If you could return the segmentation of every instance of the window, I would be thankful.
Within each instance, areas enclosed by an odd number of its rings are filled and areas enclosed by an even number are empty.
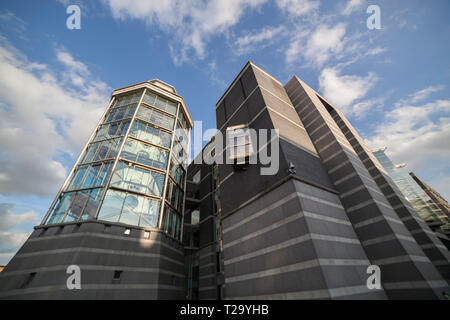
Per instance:
[[[90,144],[86,151],[85,155],[81,163],[87,163],[96,161],[100,161],[106,159],[111,159],[115,158],[122,142],[123,137],[110,140],[106,140],[99,142],[97,142]]]
[[[115,270],[114,273],[112,281],[113,284],[117,284],[120,283],[123,271],[119,270]]]
[[[181,188],[184,188],[184,183],[185,171],[182,166],[181,166],[172,158],[170,170],[170,172],[169,172],[171,176],[177,183]]]
[[[249,128],[245,125],[240,125],[227,128],[227,144],[229,159],[233,159],[235,167],[244,165],[245,166],[249,164],[249,159],[253,152],[253,148]]]
[[[116,137],[117,136],[123,136],[126,132],[130,124],[130,120],[128,119],[129,120],[118,121],[103,125],[98,130],[94,139],[94,141],[99,141]]]
[[[200,211],[198,210],[194,210],[193,212],[192,210],[191,217],[191,224],[193,225],[197,225],[199,223],[200,217]]]
[[[126,159],[135,162],[160,169],[164,170],[167,168],[168,156],[168,152],[162,149],[160,149],[154,146],[148,145],[139,141],[131,139],[127,139],[121,156]]]
[[[163,227],[164,229],[168,234],[176,239],[180,240],[181,232],[181,216],[178,214],[176,212],[166,205],[165,208],[164,212]]]
[[[111,186],[123,189],[146,194],[149,195],[161,196],[164,185],[164,181],[165,177],[164,174],[146,169],[121,161],[120,161],[117,166],[111,182]]]
[[[144,231],[144,237],[145,239],[149,239],[150,237],[150,231]]]
[[[115,100],[114,108],[124,105],[128,104],[133,103],[139,102],[143,92],[143,90],[140,90],[134,93],[125,95],[120,97],[116,97],[116,102]]]
[[[172,131],[174,128],[175,119],[174,118],[155,109],[141,105],[137,113],[137,117],[147,122],[149,122],[158,126]]]
[[[169,113],[175,115],[177,111],[177,103],[168,100],[155,94],[148,91],[147,91],[143,99],[143,102],[147,104]]]
[[[139,120],[135,120],[131,129],[130,135],[141,140],[160,146],[167,148],[170,148],[171,140],[171,134],[155,127],[155,126],[151,125]]]
[[[127,236],[131,235],[131,229],[125,229],[124,234],[125,235],[129,235]]]
[[[72,222],[82,220],[86,220],[90,218],[94,218],[99,204],[102,188],[97,188],[93,189],[74,192],[68,192],[61,195],[52,212],[46,224],[54,224],[64,222]]]
[[[104,228],[103,233],[109,233],[111,229],[111,225],[104,225]]]
[[[104,123],[109,123],[109,122],[121,120],[126,118],[130,118],[133,116],[137,106],[137,103],[135,103],[130,105],[111,109],[106,116]]]
[[[120,191],[112,190],[108,190],[104,202],[100,211],[98,219],[113,222],[121,222],[127,224],[145,227],[157,228],[160,206],[160,201],[158,200],[145,197]]]

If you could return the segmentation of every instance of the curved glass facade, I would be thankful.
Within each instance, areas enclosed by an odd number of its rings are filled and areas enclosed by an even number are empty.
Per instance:
[[[52,224],[74,222],[95,219],[145,228],[161,229],[177,240],[181,240],[181,233],[183,217],[186,173],[186,165],[191,127],[187,121],[181,103],[170,99],[162,94],[147,87],[116,96],[93,135],[45,218],[43,224]]]

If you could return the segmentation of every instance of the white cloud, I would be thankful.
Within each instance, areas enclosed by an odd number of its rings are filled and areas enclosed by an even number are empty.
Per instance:
[[[441,85],[439,86],[430,86],[415,93],[409,96],[408,103],[417,103],[422,101],[429,97],[432,94],[443,90],[444,88],[445,87]]]
[[[348,116],[355,114],[359,116],[370,107],[374,104],[375,101],[358,104],[351,106],[354,102],[365,97],[367,93],[374,85],[379,80],[375,73],[369,73],[365,76],[345,75],[341,75],[339,69],[333,68],[326,68],[321,73],[319,77],[319,86],[323,96]]]
[[[342,14],[347,15],[349,15],[355,11],[361,8],[365,4],[365,0],[349,0],[346,5],[342,11]]]
[[[77,156],[93,129],[108,102],[110,89],[104,82],[94,80],[85,65],[77,61],[65,49],[57,49],[55,54],[64,67],[60,72],[54,72],[46,65],[30,61],[16,49],[8,44],[5,39],[0,39],[0,99],[0,172],[0,193],[7,195],[25,195],[54,196],[67,173],[61,161],[62,155]]]
[[[257,49],[263,48],[273,43],[274,40],[279,40],[282,35],[287,31],[283,25],[278,27],[266,27],[259,31],[259,32],[242,36],[236,39],[234,44],[236,48],[236,55],[244,54],[253,51]]]
[[[291,64],[299,59],[300,56],[303,56],[306,62],[315,66],[320,67],[333,56],[341,52],[344,46],[344,38],[346,31],[346,27],[344,23],[339,23],[331,27],[323,24],[319,25],[314,31],[304,30],[297,33],[286,52],[286,63]]]
[[[386,113],[384,122],[377,127],[373,136],[367,139],[368,145],[372,148],[376,148],[382,146],[388,146],[387,152],[394,162],[407,162],[410,169],[414,171],[421,168],[427,168],[430,170],[437,170],[443,174],[446,170],[450,170],[450,163],[448,160],[450,156],[450,99],[442,99],[420,105],[414,105],[400,101],[391,112]]]
[[[169,46],[173,59],[176,64],[180,64],[190,59],[191,50],[198,58],[203,59],[207,55],[206,44],[211,37],[225,33],[231,27],[237,24],[241,18],[245,10],[255,8],[266,2],[268,0],[218,0],[212,1],[196,0],[192,1],[176,0],[105,0],[111,9],[114,18],[123,20],[129,18],[142,20],[150,25],[156,24],[167,33],[173,33],[173,37],[170,42]]]
[[[6,265],[12,257],[29,236],[30,232],[26,232],[16,228],[20,225],[34,223],[38,222],[38,214],[33,211],[25,212],[27,213],[17,214],[12,212],[14,205],[5,203],[0,203],[0,265]]]
[[[12,228],[18,226],[23,223],[28,223],[37,222],[39,217],[37,213],[33,211],[29,211],[25,213],[21,214],[16,214],[11,211],[15,206],[12,204],[4,203],[0,203],[0,231],[7,231]]]
[[[279,8],[286,12],[292,17],[297,17],[302,16],[309,13],[314,10],[319,8],[320,2],[321,1],[315,0],[276,0],[277,4]]]

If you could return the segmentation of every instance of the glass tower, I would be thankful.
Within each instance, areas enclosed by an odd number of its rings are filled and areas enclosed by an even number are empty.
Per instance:
[[[161,230],[180,242],[182,232],[185,188],[186,182],[186,166],[192,122],[182,97],[178,95],[173,87],[159,80],[153,80],[114,91],[111,102],[47,213],[41,224],[48,225],[95,220]]]
[[[448,218],[442,211],[413,179],[405,169],[404,171],[404,165],[394,165],[385,153],[386,148],[376,150],[372,152],[374,155],[389,174],[407,200],[412,204],[414,208],[419,214],[429,225],[438,227],[444,224],[448,223]]]

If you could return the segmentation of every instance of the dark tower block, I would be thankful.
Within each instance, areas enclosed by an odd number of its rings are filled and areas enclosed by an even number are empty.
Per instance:
[[[448,284],[430,259],[430,249],[421,245],[429,245],[433,252],[442,250],[432,244],[439,244],[437,239],[431,235],[425,223],[417,221],[418,216],[408,204],[399,200],[398,191],[391,184],[391,180],[380,172],[376,174],[372,167],[378,162],[368,151],[361,139],[342,114],[297,77],[293,77],[286,86],[287,92],[310,137],[331,180],[355,232],[371,264],[380,266],[382,285],[389,298],[410,298],[431,299],[442,298],[442,291],[448,291]],[[442,255],[431,260],[443,260]]]
[[[246,160],[239,160],[234,164],[219,164],[222,244],[225,283],[224,299],[343,299],[383,299],[387,297],[383,289],[370,291],[366,285],[367,267],[371,264],[340,199],[340,193],[333,184],[321,159],[288,95],[280,82],[249,61],[217,104],[217,126],[224,135],[229,130],[245,134],[246,130],[279,129],[279,155],[275,153],[277,140],[271,135],[268,143],[262,142],[260,137],[251,139],[251,146],[246,149],[259,157],[268,148],[273,162],[277,162],[279,167],[275,174],[269,175],[261,174],[261,168],[270,165],[254,164],[242,165]]]

